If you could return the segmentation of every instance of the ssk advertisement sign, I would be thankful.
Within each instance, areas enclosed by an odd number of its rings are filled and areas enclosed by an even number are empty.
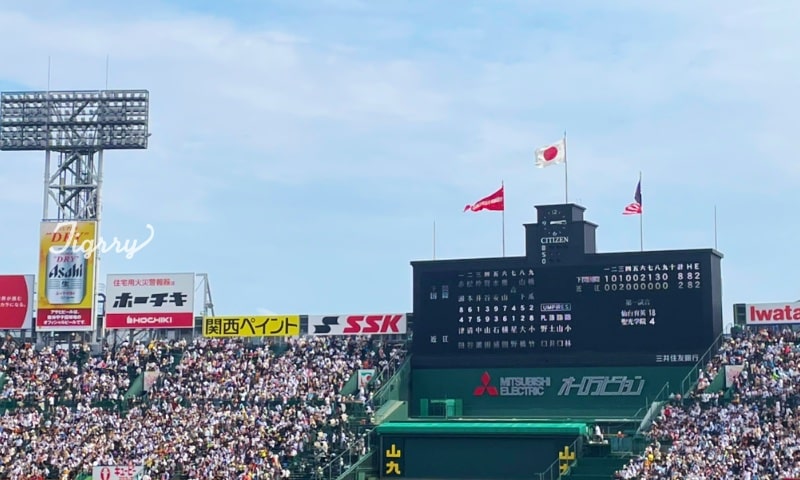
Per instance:
[[[746,325],[758,325],[762,326],[777,325],[796,324],[800,323],[800,303],[790,303],[747,304],[746,305]]]
[[[353,314],[349,315],[308,316],[308,335],[323,336],[346,335],[382,335],[405,334],[407,330],[407,319],[405,314]]]
[[[179,274],[144,274],[108,275],[106,287],[107,302],[106,311],[106,329],[192,329],[194,321],[194,289],[195,273],[181,273]]]

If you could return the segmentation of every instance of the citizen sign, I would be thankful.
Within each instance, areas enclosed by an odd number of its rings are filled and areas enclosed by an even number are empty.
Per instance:
[[[542,237],[540,240],[541,244],[563,244],[569,242],[569,237],[565,236],[555,236],[551,237]]]

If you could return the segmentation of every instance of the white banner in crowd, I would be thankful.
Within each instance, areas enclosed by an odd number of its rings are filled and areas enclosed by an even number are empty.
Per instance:
[[[371,382],[374,377],[376,369],[358,369],[358,384],[359,388],[364,388]]]
[[[153,386],[156,382],[160,375],[160,371],[145,371],[143,379],[143,391],[147,392],[151,390]]]
[[[743,365],[725,365],[725,387],[730,388],[743,369]]]

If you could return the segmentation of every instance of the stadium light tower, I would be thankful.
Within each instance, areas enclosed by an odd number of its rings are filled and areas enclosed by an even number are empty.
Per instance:
[[[115,149],[146,149],[148,141],[149,103],[149,92],[145,90],[12,92],[0,94],[0,151],[45,151],[45,160],[43,220],[99,220],[103,165],[103,151]],[[55,169],[51,163],[54,151],[57,155]],[[49,210],[52,203],[55,207],[54,211]]]
[[[7,92],[0,93],[0,151],[45,151],[45,161],[42,221],[95,221],[100,232],[101,196],[104,150],[146,149],[148,144],[149,106],[149,92],[145,90],[102,90],[98,91],[63,91]]]

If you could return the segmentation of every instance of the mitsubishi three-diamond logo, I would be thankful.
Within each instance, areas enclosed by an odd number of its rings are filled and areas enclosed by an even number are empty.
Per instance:
[[[498,396],[499,393],[496,387],[491,385],[491,377],[488,372],[484,372],[480,378],[481,384],[474,389],[473,396],[482,396],[487,393],[490,396]]]

